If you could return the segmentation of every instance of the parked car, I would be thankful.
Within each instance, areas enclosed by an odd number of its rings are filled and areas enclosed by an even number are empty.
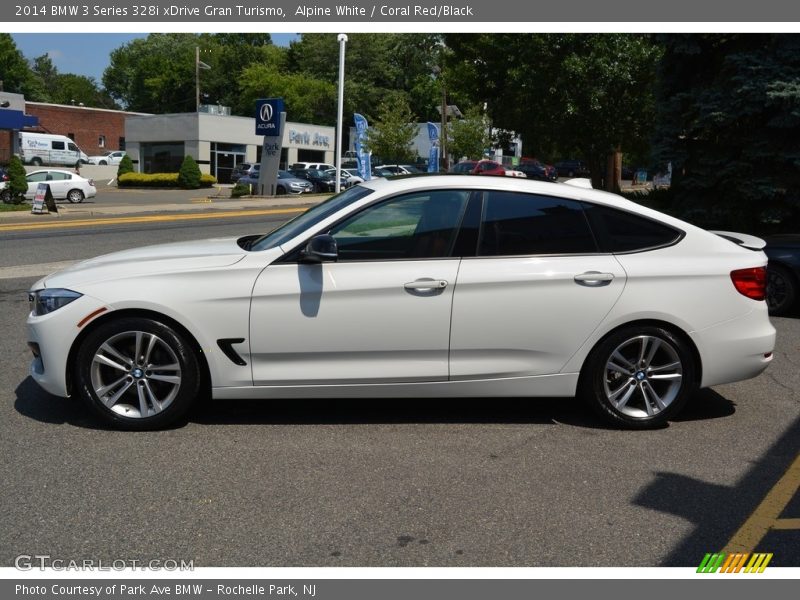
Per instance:
[[[314,189],[314,185],[309,181],[294,176],[290,173],[283,170],[279,170],[275,189],[277,195],[313,193]],[[253,186],[258,185],[259,181],[260,169],[256,169],[254,175],[243,175],[238,180],[238,184]]]
[[[526,161],[517,165],[516,169],[524,173],[527,178],[543,181],[553,181],[544,164],[537,161]]]
[[[299,162],[294,164],[290,167],[289,171],[302,170],[319,170],[324,171],[330,169],[335,169],[335,165],[330,164],[326,163],[310,162]]]
[[[119,165],[123,157],[127,155],[126,151],[110,151],[101,155],[89,156],[87,161],[89,164],[100,165]]]
[[[117,428],[142,430],[166,427],[184,418],[196,398],[284,398],[521,397],[584,397],[609,423],[630,428],[659,427],[677,415],[696,389],[755,377],[770,364],[776,339],[765,301],[767,260],[761,240],[744,235],[737,243],[611,194],[573,186],[501,177],[444,176],[378,179],[351,187],[267,234],[176,243],[121,251],[85,261],[37,281],[29,291],[28,341],[33,354],[30,376],[52,395],[79,395],[102,421]]]
[[[379,165],[375,168],[384,170],[389,171],[394,175],[420,174],[424,172],[419,169],[414,165],[410,164],[406,164],[402,165],[398,164],[387,164],[383,165]]]
[[[29,172],[26,177],[29,186],[24,198],[31,200],[35,197],[39,183],[48,183],[54,199],[65,199],[72,203],[82,202],[86,198],[96,197],[96,188],[93,180],[85,178],[69,170],[53,169],[46,169]],[[0,184],[0,198],[6,203],[10,202],[11,196],[10,190],[6,190],[7,182],[3,180]]]
[[[311,182],[314,186],[315,192],[324,193],[334,192],[336,186],[335,181],[335,177],[328,175],[325,171],[314,169],[290,169],[290,173],[294,176]]]
[[[470,160],[459,162],[450,169],[450,173],[464,174],[487,175],[505,175],[505,168],[498,162],[485,159],[477,161]]]
[[[768,277],[767,286],[767,302],[771,315],[780,316],[792,313],[798,306],[798,300],[800,296],[800,234],[786,234],[766,237],[765,252],[769,260],[767,268]]]
[[[358,183],[362,183],[364,180],[359,174],[357,169],[343,169],[341,171],[342,182],[341,187],[349,187]],[[335,180],[336,173],[336,169],[329,169],[324,172]]]
[[[397,174],[387,169],[379,168],[372,168],[371,174],[373,178],[380,178],[393,177]]]
[[[557,172],[558,177],[573,178],[585,178],[590,177],[590,172],[587,165],[581,160],[570,159],[556,162],[554,166]]]
[[[233,169],[231,173],[230,179],[232,183],[238,183],[241,177],[248,176],[248,177],[258,179],[258,173],[260,169],[260,163],[252,163],[244,162],[236,165]]]

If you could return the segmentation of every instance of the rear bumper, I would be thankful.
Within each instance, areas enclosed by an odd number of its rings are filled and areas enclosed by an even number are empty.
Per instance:
[[[702,371],[701,388],[749,379],[757,376],[764,371],[772,360],[776,336],[776,331],[768,319],[766,303],[761,302],[757,308],[743,316],[730,321],[720,323],[702,330],[695,331],[690,334],[699,351],[702,362]]]

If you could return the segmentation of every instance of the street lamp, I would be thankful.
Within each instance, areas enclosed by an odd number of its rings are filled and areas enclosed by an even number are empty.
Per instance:
[[[340,46],[339,74],[338,91],[338,106],[337,121],[336,144],[336,173],[335,192],[339,194],[341,183],[341,155],[343,123],[343,107],[344,85],[345,55],[345,46],[349,37],[345,34],[339,34],[337,40]]]

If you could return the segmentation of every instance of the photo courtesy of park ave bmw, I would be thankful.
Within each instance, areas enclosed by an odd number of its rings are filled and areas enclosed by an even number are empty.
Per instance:
[[[762,239],[739,233],[711,232],[608,193],[590,189],[586,179],[555,183],[504,177],[435,175],[376,179],[348,188],[268,234],[184,242],[126,250],[85,261],[35,282],[30,291],[29,345],[34,355],[30,375],[51,394],[80,396],[105,423],[123,429],[161,429],[183,418],[197,397],[232,398],[567,397],[581,395],[602,418],[624,428],[659,427],[677,414],[696,389],[755,377],[771,363],[775,337],[766,306],[766,258]]]

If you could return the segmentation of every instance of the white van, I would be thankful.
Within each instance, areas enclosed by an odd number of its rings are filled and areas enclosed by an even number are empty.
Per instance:
[[[44,165],[58,165],[75,166],[79,161],[88,163],[88,157],[68,136],[51,134],[20,132],[19,141],[19,152],[23,163],[37,166]]]

